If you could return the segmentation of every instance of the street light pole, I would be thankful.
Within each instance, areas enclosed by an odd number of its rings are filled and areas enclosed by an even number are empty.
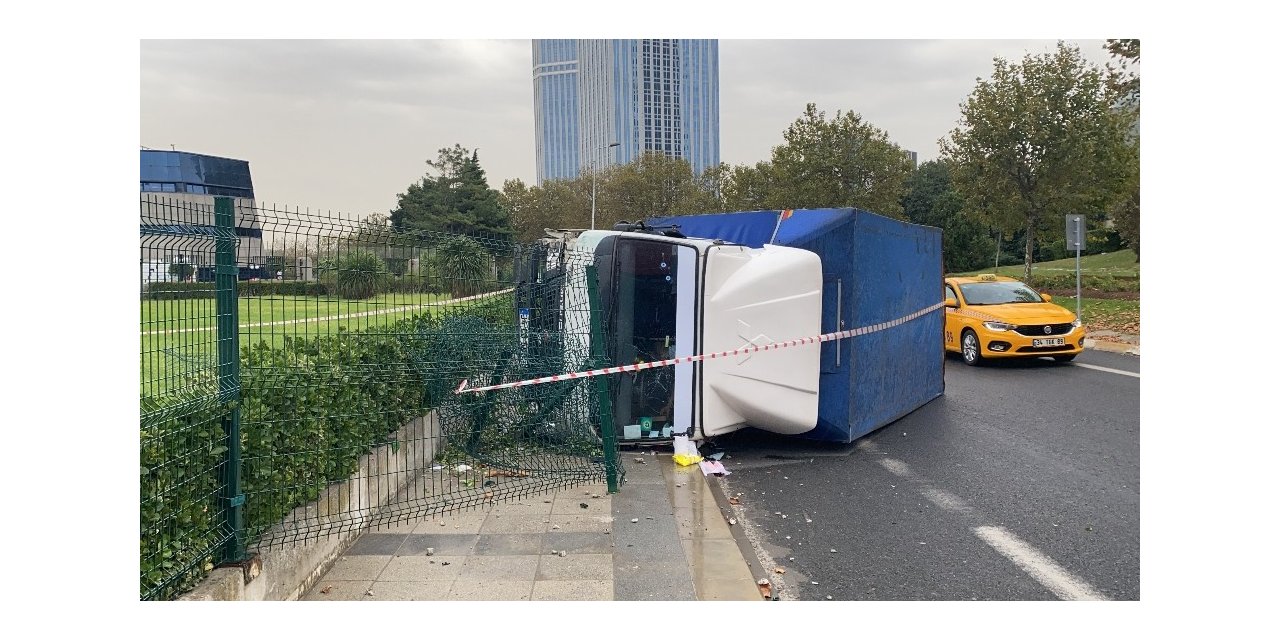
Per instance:
[[[593,231],[596,227],[596,203],[597,187],[596,164],[593,153],[592,164],[592,193],[591,228]],[[602,149],[606,151],[614,147],[620,146],[619,142],[613,142]]]

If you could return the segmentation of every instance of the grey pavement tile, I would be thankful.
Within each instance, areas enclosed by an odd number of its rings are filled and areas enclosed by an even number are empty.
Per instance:
[[[480,579],[460,579],[453,583],[448,599],[455,601],[526,601],[530,600],[534,582],[530,580],[502,580]]]
[[[546,525],[548,531],[575,532],[598,532],[611,531],[615,525],[612,516],[607,514],[587,515],[567,515],[551,514],[550,519],[550,524]],[[560,529],[552,529],[553,525]]]
[[[459,580],[534,580],[538,566],[539,556],[533,555],[513,555],[509,556],[470,556],[464,561]]]
[[[559,494],[553,501],[551,513],[561,515],[597,515],[611,513],[611,499],[605,494],[596,493],[595,495],[601,495],[601,498],[593,498],[589,495],[571,495]],[[581,507],[586,504],[586,508]]]
[[[321,580],[300,599],[307,601],[340,601],[370,599],[364,596],[374,582],[370,580]]]
[[[449,600],[454,580],[431,580],[427,581],[407,582],[378,582],[373,585],[374,595],[365,599],[384,601],[432,601]]]
[[[732,533],[727,522],[727,516],[722,514],[718,511],[711,512],[706,510],[676,509],[675,518],[680,538],[685,540],[697,537],[723,539],[727,538],[732,539]]]
[[[389,555],[359,555],[353,556],[345,555],[339,557],[322,578],[329,580],[375,580],[393,557]]]
[[[420,522],[420,518],[407,518],[402,521],[387,523],[383,523],[370,527],[366,533],[385,534],[405,534],[412,533]]]
[[[475,549],[475,555],[538,555],[541,551],[543,534],[481,534]]]
[[[535,580],[613,580],[613,557],[609,554],[569,554],[564,557],[556,555],[541,555]]]
[[[625,453],[620,456],[624,464],[626,483],[622,493],[625,493],[625,487],[629,486],[649,484],[665,484],[660,467],[664,465],[673,464],[670,455],[662,456],[653,456]],[[635,457],[642,457],[647,461],[643,464],[634,462]]]
[[[536,601],[613,601],[613,582],[609,580],[551,580],[549,581],[537,581],[533,583],[532,599]]]
[[[461,575],[467,556],[401,556],[392,559],[377,579],[377,582],[410,582],[452,580]]]
[[[552,504],[543,501],[549,499],[549,494],[545,496],[524,497],[510,502],[500,502],[494,505],[491,513],[503,515],[528,514],[539,514],[543,515],[551,513]]]
[[[735,541],[731,539],[696,539],[682,541],[686,559],[691,570],[694,586],[699,600],[760,600],[760,596],[752,575]]]
[[[545,534],[542,538],[541,553],[549,553],[553,550],[563,550],[570,553],[612,553],[614,546],[614,537],[600,532],[566,532],[554,530]]]
[[[405,540],[407,534],[365,533],[359,537],[353,545],[346,551],[346,555],[395,555],[398,550]]]
[[[414,529],[414,533],[421,534],[447,533],[464,534],[472,534],[479,533],[481,527],[488,515],[488,511],[465,511],[463,512],[439,515],[421,523]]]
[[[681,552],[677,551],[674,557],[642,563],[627,563],[615,558],[614,573],[614,599],[621,601],[652,601],[656,600],[679,601],[694,600],[696,596],[690,574],[688,565]]]
[[[399,555],[425,555],[429,548],[434,549],[434,555],[469,555],[473,553],[478,539],[478,534],[436,533],[429,533],[425,534],[412,534],[408,536],[399,550]]]
[[[551,516],[538,514],[511,514],[507,515],[495,514],[490,514],[480,529],[481,534],[543,533],[549,529]]]

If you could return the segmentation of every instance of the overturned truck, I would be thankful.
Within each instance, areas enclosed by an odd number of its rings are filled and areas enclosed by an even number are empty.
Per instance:
[[[561,277],[561,299],[580,298],[586,285],[582,276],[566,277],[565,261],[586,257],[596,268],[605,355],[609,366],[638,364],[687,357],[676,365],[629,370],[609,377],[614,424],[622,441],[664,439],[683,434],[700,441],[748,427],[781,434],[831,442],[850,442],[908,414],[943,393],[943,336],[941,230],[886,218],[863,210],[845,208],[746,212],[657,218],[604,230],[554,231],[546,253],[525,266],[523,278],[545,282]],[[585,305],[517,300],[522,327],[556,325],[560,328],[590,324]],[[750,349],[790,341],[798,343],[761,352]],[[690,356],[737,351],[728,355],[688,361]]]

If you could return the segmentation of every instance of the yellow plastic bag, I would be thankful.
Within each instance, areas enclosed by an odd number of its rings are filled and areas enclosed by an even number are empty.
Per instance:
[[[687,436],[675,436],[673,440],[674,450],[673,458],[676,464],[683,466],[688,466],[696,464],[700,462],[702,458],[698,453],[696,446],[689,440]]]

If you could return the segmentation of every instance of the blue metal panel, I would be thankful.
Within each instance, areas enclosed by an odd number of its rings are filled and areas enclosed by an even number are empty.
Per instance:
[[[714,239],[718,239],[755,248],[759,248],[770,241],[777,226],[779,211],[757,211],[707,215],[693,215],[652,218],[646,223],[654,226],[679,225],[682,233],[688,237]]]
[[[822,259],[824,284],[821,329],[824,333],[869,326],[901,318],[942,300],[942,230],[911,224],[856,209],[796,210],[779,222],[782,212],[770,211],[651,218],[649,225],[679,224],[686,236],[721,239],[758,248],[766,243],[802,248],[814,252]],[[939,309],[919,319],[871,334],[824,344],[820,364],[818,426],[804,438],[848,443],[902,417],[943,393],[943,311]]]

